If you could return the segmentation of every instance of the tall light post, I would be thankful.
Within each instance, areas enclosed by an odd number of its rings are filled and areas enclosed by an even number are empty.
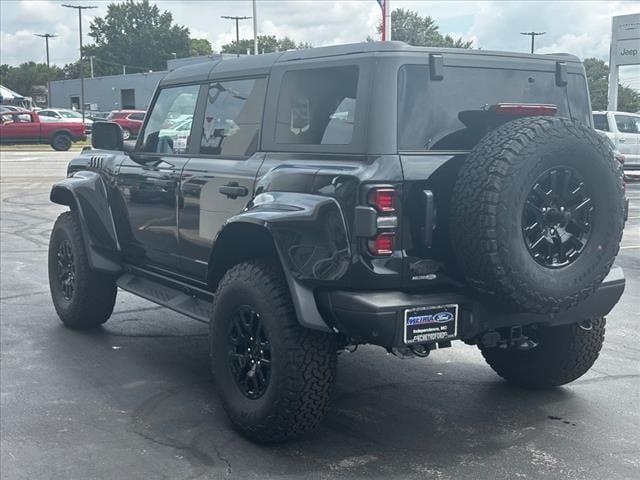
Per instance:
[[[33,34],[38,37],[45,38],[46,50],[47,72],[47,107],[50,107],[50,67],[49,44],[49,39],[57,37],[58,35],[46,33],[44,34]]]
[[[533,31],[529,32],[522,32],[519,34],[527,36],[531,36],[531,54],[535,53],[534,52],[535,36],[540,36],[546,34],[546,32],[538,32]]]
[[[256,0],[252,0],[253,16],[253,29],[254,51],[254,55],[258,55],[258,50],[257,29],[257,13]]]
[[[84,98],[84,82],[83,59],[82,29],[82,11],[86,9],[94,9],[98,7],[94,6],[83,6],[63,4],[63,7],[76,9],[78,11],[79,27],[80,53],[80,61],[79,65],[81,86],[81,102],[82,122],[84,123],[85,119]]]
[[[237,57],[241,56],[240,55],[239,33],[239,20],[245,20],[253,18],[251,17],[245,16],[239,17],[241,16],[221,16],[221,18],[226,19],[235,20],[236,28],[236,42],[237,40],[236,49]]]

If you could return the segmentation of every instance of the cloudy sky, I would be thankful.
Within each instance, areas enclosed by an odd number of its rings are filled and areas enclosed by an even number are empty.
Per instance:
[[[536,38],[537,53],[562,52],[574,53],[582,58],[595,56],[607,61],[612,15],[640,13],[640,1],[409,1],[391,0],[392,7],[408,8],[435,19],[442,32],[474,41],[474,46],[489,50],[528,51],[530,38],[519,35],[521,31],[547,31],[546,35]],[[287,35],[298,41],[307,41],[317,46],[362,41],[368,36],[376,37],[376,25],[380,18],[380,11],[375,0],[332,1],[328,0],[294,1],[258,0],[258,34]],[[33,33],[54,33],[60,36],[50,42],[51,62],[61,65],[77,59],[77,14],[60,6],[65,1],[0,0],[0,63],[17,64],[28,60],[45,61],[44,39],[34,37]],[[234,22],[221,19],[220,15],[252,15],[251,0],[219,1],[175,1],[161,0],[156,2],[162,10],[171,10],[176,22],[190,28],[192,37],[208,38],[216,50],[235,38]],[[84,1],[74,3],[96,5],[97,9],[85,11],[84,22],[86,33],[91,17],[104,15],[109,1],[97,0],[89,2]],[[631,67],[622,71],[624,81],[640,89],[640,68]],[[241,22],[241,37],[252,37],[252,22]]]

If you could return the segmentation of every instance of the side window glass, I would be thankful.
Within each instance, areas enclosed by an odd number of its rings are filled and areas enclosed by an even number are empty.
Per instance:
[[[343,67],[322,68],[288,71],[283,77],[278,106],[276,133],[276,142],[283,144],[345,145],[351,143],[353,135],[357,98],[358,69],[355,65]]]
[[[624,115],[615,115],[616,124],[618,129],[622,133],[638,133],[637,125],[633,117],[628,116]]]
[[[605,131],[609,131],[608,123],[607,120],[606,115],[602,114],[596,114],[594,115],[593,116],[594,124],[594,128],[598,130]]]
[[[210,84],[207,97],[201,138],[200,153],[208,155],[248,156],[257,151],[259,134],[266,91],[266,78],[214,82]]]
[[[161,90],[151,111],[149,120],[143,134],[142,151],[150,153],[183,154],[188,152],[190,139],[190,130],[199,91],[199,85],[184,86],[165,88]],[[183,128],[186,121],[189,128]],[[182,128],[180,130],[176,129],[179,124]]]

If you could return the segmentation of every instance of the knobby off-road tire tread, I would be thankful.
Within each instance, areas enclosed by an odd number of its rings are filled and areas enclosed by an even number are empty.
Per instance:
[[[279,442],[299,436],[315,429],[328,412],[330,400],[334,388],[337,365],[337,348],[335,336],[302,327],[297,320],[289,290],[280,266],[276,262],[267,260],[258,260],[236,265],[226,273],[219,286],[212,310],[211,334],[213,338],[226,333],[218,331],[219,324],[215,321],[216,301],[228,286],[238,281],[258,290],[272,303],[280,321],[278,334],[282,336],[286,344],[286,380],[276,386],[280,393],[270,415],[258,424],[247,425],[239,418],[234,417],[225,404],[225,407],[236,427],[254,441],[265,443]]]
[[[451,210],[452,240],[458,261],[470,285],[480,292],[486,294],[499,305],[511,309],[520,309],[540,313],[558,312],[568,309],[593,293],[608,273],[618,252],[623,230],[623,220],[614,240],[615,244],[604,267],[596,271],[590,270],[583,275],[593,278],[588,286],[577,293],[559,298],[544,295],[529,287],[525,280],[526,272],[518,272],[500,258],[507,252],[506,246],[497,240],[506,236],[506,232],[497,228],[497,218],[515,207],[499,194],[515,173],[524,166],[523,157],[534,154],[549,137],[564,138],[571,136],[590,144],[599,152],[600,159],[617,179],[619,194],[623,198],[623,167],[614,159],[611,151],[605,140],[587,127],[567,119],[548,117],[526,117],[514,120],[490,132],[471,152],[461,169],[453,191]]]
[[[51,292],[55,308],[65,326],[75,329],[87,329],[96,327],[106,322],[113,311],[117,293],[117,286],[113,277],[91,269],[89,265],[82,234],[79,218],[76,211],[70,211],[60,214],[53,227],[49,249],[49,283],[57,282],[56,264],[57,245],[54,241],[54,236],[57,229],[65,230],[71,241],[75,264],[75,269],[77,281],[76,288],[71,301],[68,305],[61,305],[60,302],[65,302],[64,298],[56,299],[53,290]]]
[[[577,324],[568,325],[557,327],[548,327],[540,345],[531,351],[504,350],[497,348],[481,349],[482,354],[489,366],[500,376],[510,383],[524,388],[539,389],[551,388],[569,383],[584,375],[592,366],[598,357],[604,341],[606,321],[603,317],[591,322],[592,330],[584,330]]]

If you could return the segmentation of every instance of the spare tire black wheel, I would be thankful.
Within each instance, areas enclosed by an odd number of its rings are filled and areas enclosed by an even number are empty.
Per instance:
[[[623,172],[608,143],[593,130],[579,123],[555,117],[527,117],[514,120],[495,129],[485,136],[471,152],[461,168],[453,192],[451,207],[452,240],[459,266],[470,285],[490,298],[498,307],[544,313],[566,310],[594,292],[609,271],[618,252],[624,224]]]

